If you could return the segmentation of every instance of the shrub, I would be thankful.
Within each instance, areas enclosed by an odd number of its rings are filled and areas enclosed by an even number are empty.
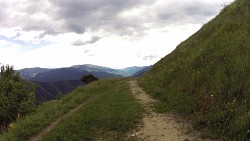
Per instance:
[[[91,74],[89,74],[87,75],[82,76],[80,80],[85,83],[88,84],[94,81],[100,80],[98,78]]]
[[[1,66],[0,75],[0,126],[3,130],[3,128],[9,126],[7,125],[13,121],[15,121],[18,116],[22,116],[33,111],[35,106],[34,105],[35,98],[33,85],[21,79],[18,73],[15,72],[12,66],[6,65],[8,66]]]

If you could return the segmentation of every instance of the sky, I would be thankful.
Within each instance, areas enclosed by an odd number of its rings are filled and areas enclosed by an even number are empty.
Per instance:
[[[175,49],[177,45],[199,30],[202,26],[217,15],[225,5],[230,4],[234,0],[0,0],[0,61],[1,65],[6,64],[12,65],[17,69],[36,67],[51,68],[68,67],[73,65],[90,64],[109,67],[118,69],[133,66],[147,66],[155,63]]]

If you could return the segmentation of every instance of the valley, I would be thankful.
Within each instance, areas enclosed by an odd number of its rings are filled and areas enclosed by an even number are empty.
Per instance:
[[[129,77],[141,71],[143,71],[140,73],[146,72],[148,67],[144,66],[145,67],[130,67],[122,69],[114,69],[106,67],[99,66],[87,64],[85,65],[76,65],[66,68],[49,69],[45,68],[27,68],[19,70],[17,70],[22,78],[26,80],[30,81],[34,83],[36,88],[36,102],[39,103],[54,99],[70,92],[77,87],[85,85],[84,83],[80,81],[81,76],[85,75],[92,74],[98,78],[102,79],[113,78],[118,78]]]

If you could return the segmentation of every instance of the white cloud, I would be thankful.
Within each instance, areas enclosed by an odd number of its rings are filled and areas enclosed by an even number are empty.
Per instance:
[[[130,0],[126,1],[108,0],[99,1],[97,0],[76,0],[72,1],[64,0],[45,0],[41,1],[27,0],[14,0],[8,1],[0,0],[0,32],[0,63],[8,63],[14,65],[18,68],[27,67],[58,67],[69,66],[77,64],[94,64],[118,68],[140,65],[141,66],[153,64],[172,51],[182,41],[183,41],[195,32],[206,22],[217,14],[218,14],[223,4],[228,4],[234,0],[225,0],[221,1],[215,0],[206,1],[196,0],[181,0],[177,1],[173,0],[158,0],[154,1],[148,0]]]
[[[11,43],[8,42],[4,40],[0,40],[0,47],[5,47],[10,45]]]

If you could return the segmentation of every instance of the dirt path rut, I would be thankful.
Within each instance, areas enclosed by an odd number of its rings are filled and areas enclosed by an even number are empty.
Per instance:
[[[58,123],[67,118],[71,115],[76,112],[87,103],[84,103],[75,108],[69,111],[69,112],[62,116],[57,119],[47,127],[41,132],[35,136],[29,139],[28,141],[38,141],[42,140],[43,136],[50,132]]]
[[[144,106],[146,111],[146,113],[144,117],[143,116],[142,126],[140,127],[129,136],[136,137],[140,140],[147,141],[182,141],[186,140],[187,141],[191,141],[195,140],[196,141],[201,140],[198,137],[187,135],[187,129],[189,129],[189,126],[183,121],[179,119],[175,116],[171,114],[163,114],[154,112],[152,108],[152,104],[156,101],[151,98],[137,85],[137,81],[136,80],[133,80],[129,81],[131,88],[132,92],[134,95],[135,99],[140,100]]]

